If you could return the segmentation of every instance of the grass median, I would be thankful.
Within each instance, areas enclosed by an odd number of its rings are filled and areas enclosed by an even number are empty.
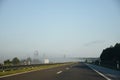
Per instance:
[[[2,76],[14,74],[19,73],[27,72],[40,70],[52,68],[61,66],[73,64],[71,63],[63,63],[61,64],[57,64],[43,65],[34,67],[30,67],[20,68],[16,70],[10,69],[12,70],[6,71],[4,71],[0,72],[0,78]]]

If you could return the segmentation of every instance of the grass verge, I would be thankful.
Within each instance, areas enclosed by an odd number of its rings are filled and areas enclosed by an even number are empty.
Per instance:
[[[19,68],[21,69],[13,70],[11,69],[10,71],[6,71],[0,72],[0,78],[2,76],[14,74],[19,73],[25,72],[34,71],[46,69],[57,67],[67,65],[73,64],[71,63],[64,63],[62,64],[56,64],[44,65],[33,67]]]

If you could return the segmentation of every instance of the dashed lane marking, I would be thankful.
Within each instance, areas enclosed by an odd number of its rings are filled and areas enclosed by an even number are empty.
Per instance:
[[[57,74],[63,73],[62,72],[62,71],[58,71]]]

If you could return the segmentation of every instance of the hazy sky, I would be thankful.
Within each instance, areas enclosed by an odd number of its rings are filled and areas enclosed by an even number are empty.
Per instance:
[[[45,54],[48,57],[63,57],[64,54],[66,54],[66,57],[98,57],[101,53],[103,49],[118,42],[120,42],[120,7],[118,2],[120,2],[117,0],[1,0],[0,3],[0,59],[12,58],[16,56],[22,58],[29,56],[33,56],[35,50],[39,50],[39,55],[41,56]]]

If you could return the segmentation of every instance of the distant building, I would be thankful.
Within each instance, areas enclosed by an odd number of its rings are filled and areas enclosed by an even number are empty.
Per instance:
[[[44,59],[44,64],[48,64],[49,63],[49,59]]]

